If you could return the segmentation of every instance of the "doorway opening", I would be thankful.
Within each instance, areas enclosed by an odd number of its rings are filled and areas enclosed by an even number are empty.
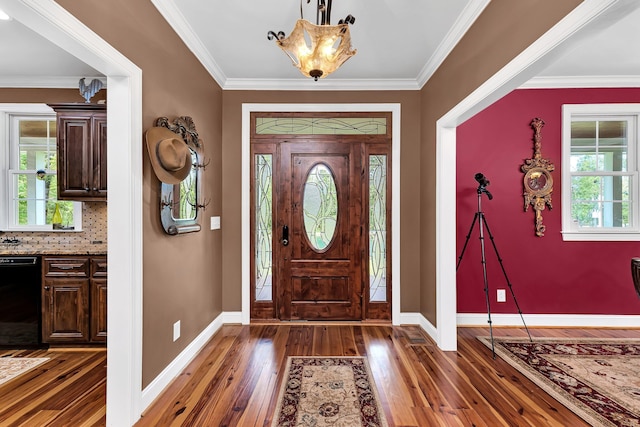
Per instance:
[[[391,320],[391,268],[391,112],[357,113],[251,113],[251,318],[257,319],[302,320]]]

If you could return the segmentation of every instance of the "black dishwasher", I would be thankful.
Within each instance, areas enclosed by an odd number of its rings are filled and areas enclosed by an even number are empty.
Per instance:
[[[40,346],[41,326],[41,293],[40,289],[41,283],[41,265],[39,256],[0,256],[0,347],[23,348]]]

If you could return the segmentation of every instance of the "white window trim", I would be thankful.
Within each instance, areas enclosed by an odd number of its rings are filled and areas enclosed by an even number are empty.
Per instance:
[[[561,181],[562,189],[562,235],[564,241],[640,241],[640,197],[638,171],[640,164],[639,152],[640,138],[639,130],[640,104],[566,104],[562,106],[562,177]],[[629,145],[627,157],[634,160],[632,180],[633,198],[631,208],[634,227],[618,230],[609,228],[596,230],[580,231],[572,229],[571,208],[571,176],[570,172],[571,128],[572,119],[578,116],[635,116],[633,131],[634,143]]]
[[[10,153],[11,137],[10,132],[11,128],[10,123],[12,116],[18,116],[23,115],[30,116],[37,115],[56,116],[52,108],[45,104],[13,103],[0,103],[0,137],[3,141],[0,145],[0,170],[2,173],[0,176],[0,198],[2,209],[0,209],[0,231],[17,232],[44,232],[51,233],[82,232],[82,202],[74,202],[74,230],[54,230],[51,225],[43,225],[19,226],[13,225],[14,221],[13,214],[11,210],[12,206],[10,202],[13,198],[14,194],[13,181],[13,173],[9,169],[11,163],[10,158]]]

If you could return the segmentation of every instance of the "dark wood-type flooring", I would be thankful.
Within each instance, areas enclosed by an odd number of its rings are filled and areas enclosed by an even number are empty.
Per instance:
[[[476,335],[488,335],[488,328],[458,328],[458,352],[443,352],[416,326],[393,327],[387,325],[306,323],[302,324],[254,324],[250,326],[224,325],[187,368],[145,412],[136,426],[270,426],[287,355],[367,355],[389,425],[399,427],[424,426],[589,426],[499,358],[492,359],[490,350],[476,339]],[[28,373],[0,386],[0,426],[104,426],[105,351],[93,349],[55,349],[48,351],[0,351],[0,356],[49,356],[51,360]],[[584,329],[530,328],[532,335],[539,337],[625,337],[640,338],[640,329]],[[527,336],[523,328],[494,328],[494,336]]]

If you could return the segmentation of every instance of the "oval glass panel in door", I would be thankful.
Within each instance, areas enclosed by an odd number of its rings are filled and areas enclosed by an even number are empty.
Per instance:
[[[334,177],[330,169],[325,164],[317,164],[310,171],[305,182],[303,198],[303,206],[304,226],[306,234],[311,246],[318,251],[322,251],[327,249],[334,237],[338,216],[338,202],[336,186]]]

